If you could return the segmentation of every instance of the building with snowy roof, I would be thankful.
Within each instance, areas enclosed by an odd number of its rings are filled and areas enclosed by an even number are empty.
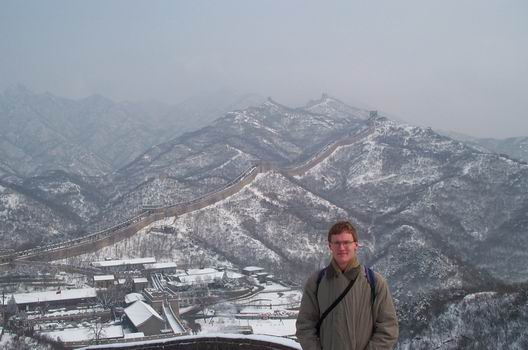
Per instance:
[[[179,300],[177,295],[169,294],[159,290],[155,289],[144,289],[142,293],[146,300],[151,306],[155,310],[160,313],[164,312],[163,311],[163,303],[169,303],[174,312],[176,316],[179,316]]]
[[[113,287],[115,279],[114,275],[94,275],[93,278],[93,283],[94,287],[98,289],[101,288],[108,288]]]
[[[144,264],[143,269],[148,273],[156,273],[160,272],[165,273],[175,273],[177,269],[177,267],[176,263],[172,262],[164,262],[162,263]]]
[[[143,270],[144,265],[152,264],[156,263],[156,259],[152,257],[145,258],[126,259],[120,260],[110,260],[96,261],[91,263],[92,266],[100,268],[104,271],[111,272],[129,271],[136,270]]]
[[[203,269],[190,269],[185,271],[185,273],[175,274],[175,283],[172,284],[175,286],[189,286],[206,285],[214,283],[219,280],[234,279],[238,279],[244,276],[235,272],[224,270],[225,271],[220,271],[213,268],[207,268]]]
[[[258,274],[256,273],[261,273],[265,271],[265,269],[261,267],[253,266],[248,266],[244,268],[243,267],[242,272],[243,274],[251,276]]]
[[[32,310],[41,305],[46,305],[50,307],[56,307],[75,306],[85,304],[90,304],[96,302],[97,297],[95,288],[85,288],[81,289],[70,289],[51,291],[24,293],[13,294],[14,299],[19,309]],[[5,298],[4,303],[7,304],[11,297],[11,296]]]
[[[135,331],[144,333],[145,336],[152,335],[161,334],[161,330],[165,328],[165,321],[151,306],[140,300],[138,300],[131,305],[124,309],[124,312],[128,321]]]
[[[133,284],[134,292],[140,292],[144,289],[148,287],[148,279],[144,277],[136,277],[134,278],[133,279]]]
[[[256,277],[259,282],[261,283],[265,283],[268,279],[269,273],[265,272],[258,272],[253,276]]]
[[[130,293],[126,295],[125,296],[125,302],[126,304],[130,304],[134,302],[139,300],[144,301],[146,300],[142,293]]]

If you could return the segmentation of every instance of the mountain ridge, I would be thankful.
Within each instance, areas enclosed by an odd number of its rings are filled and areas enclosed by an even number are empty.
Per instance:
[[[528,164],[496,154],[481,151],[428,129],[401,124],[382,117],[367,119],[341,113],[338,105],[323,115],[297,108],[292,109],[266,104],[231,112],[218,119],[210,126],[157,145],[117,172],[103,177],[83,178],[84,182],[59,174],[22,185],[46,190],[51,199],[71,203],[92,200],[95,214],[88,217],[107,227],[134,216],[143,204],[158,204],[162,207],[172,203],[190,201],[224,187],[258,161],[283,167],[323,155],[320,161],[305,172],[290,177],[266,168],[234,194],[196,210],[149,223],[131,237],[95,252],[68,259],[68,263],[87,264],[96,256],[141,257],[151,253],[165,260],[188,263],[192,260],[239,265],[261,265],[279,276],[302,284],[308,274],[328,262],[326,231],[334,221],[348,219],[357,226],[363,247],[359,252],[362,263],[371,265],[387,279],[396,302],[402,329],[399,348],[439,346],[444,341],[433,333],[432,325],[448,325],[442,337],[454,336],[453,347],[463,344],[463,336],[475,336],[482,324],[456,314],[465,310],[479,316],[478,306],[491,312],[491,318],[506,323],[510,337],[503,344],[522,344],[523,339],[514,333],[526,319],[525,313],[516,318],[512,307],[497,314],[498,308],[509,300],[522,301],[522,287],[528,277],[521,267],[528,265],[528,255],[523,249],[528,243]],[[352,144],[335,146],[325,153],[325,148],[341,137],[366,130],[369,122],[375,124],[372,132],[361,136]],[[0,217],[13,215],[8,203],[15,201],[9,189],[2,188],[0,195]],[[100,194],[89,197],[83,191],[89,185]],[[494,343],[484,334],[475,344]],[[76,212],[89,212],[90,208],[79,206]]]

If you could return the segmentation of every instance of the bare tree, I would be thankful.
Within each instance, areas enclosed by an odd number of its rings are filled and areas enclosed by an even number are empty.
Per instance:
[[[120,288],[110,288],[98,290],[96,295],[98,303],[104,308],[108,309],[118,305],[124,297],[124,292],[120,292]]]
[[[90,329],[90,330],[93,335],[92,341],[96,344],[99,344],[101,339],[103,338],[105,334],[104,325],[100,317],[99,317],[91,324]]]
[[[124,289],[126,293],[130,293],[134,291],[134,281],[132,276],[130,275],[132,274],[127,274],[124,284]]]
[[[18,337],[18,336],[8,341],[5,345],[4,343],[5,348],[3,349],[8,350],[31,350],[31,346],[25,342],[25,337]]]
[[[10,318],[9,317],[16,315],[18,312],[18,307],[14,298],[14,295],[12,295],[8,300],[6,307],[5,314],[5,318],[6,320]]]

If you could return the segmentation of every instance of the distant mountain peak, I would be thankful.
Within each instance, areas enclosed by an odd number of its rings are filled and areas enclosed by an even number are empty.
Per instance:
[[[354,107],[347,104],[336,98],[332,97],[325,93],[322,93],[321,98],[316,100],[311,100],[305,105],[304,109],[310,112],[325,115],[336,118],[349,118],[362,119],[364,120],[369,118],[369,111]]]
[[[263,108],[271,110],[278,111],[290,110],[293,108],[288,107],[277,102],[270,97],[268,97],[266,101],[263,103],[262,103],[260,107]]]
[[[306,104],[305,108],[310,108],[321,104],[336,103],[346,105],[346,104],[339,100],[335,98],[330,96],[326,93],[322,93],[321,97],[320,98],[315,100],[311,100]]]

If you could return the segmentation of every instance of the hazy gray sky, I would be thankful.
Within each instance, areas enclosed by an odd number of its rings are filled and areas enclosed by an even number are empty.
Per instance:
[[[502,137],[528,135],[528,2],[524,0],[361,1],[233,0],[203,1],[199,0],[177,1],[0,1],[0,89],[19,83],[38,93],[48,91],[58,95],[76,98],[98,93],[119,101],[154,99],[174,104],[197,93],[226,89],[269,96],[286,105],[299,106],[325,92],[351,104],[360,104],[392,114],[413,123],[461,132],[472,135]]]

